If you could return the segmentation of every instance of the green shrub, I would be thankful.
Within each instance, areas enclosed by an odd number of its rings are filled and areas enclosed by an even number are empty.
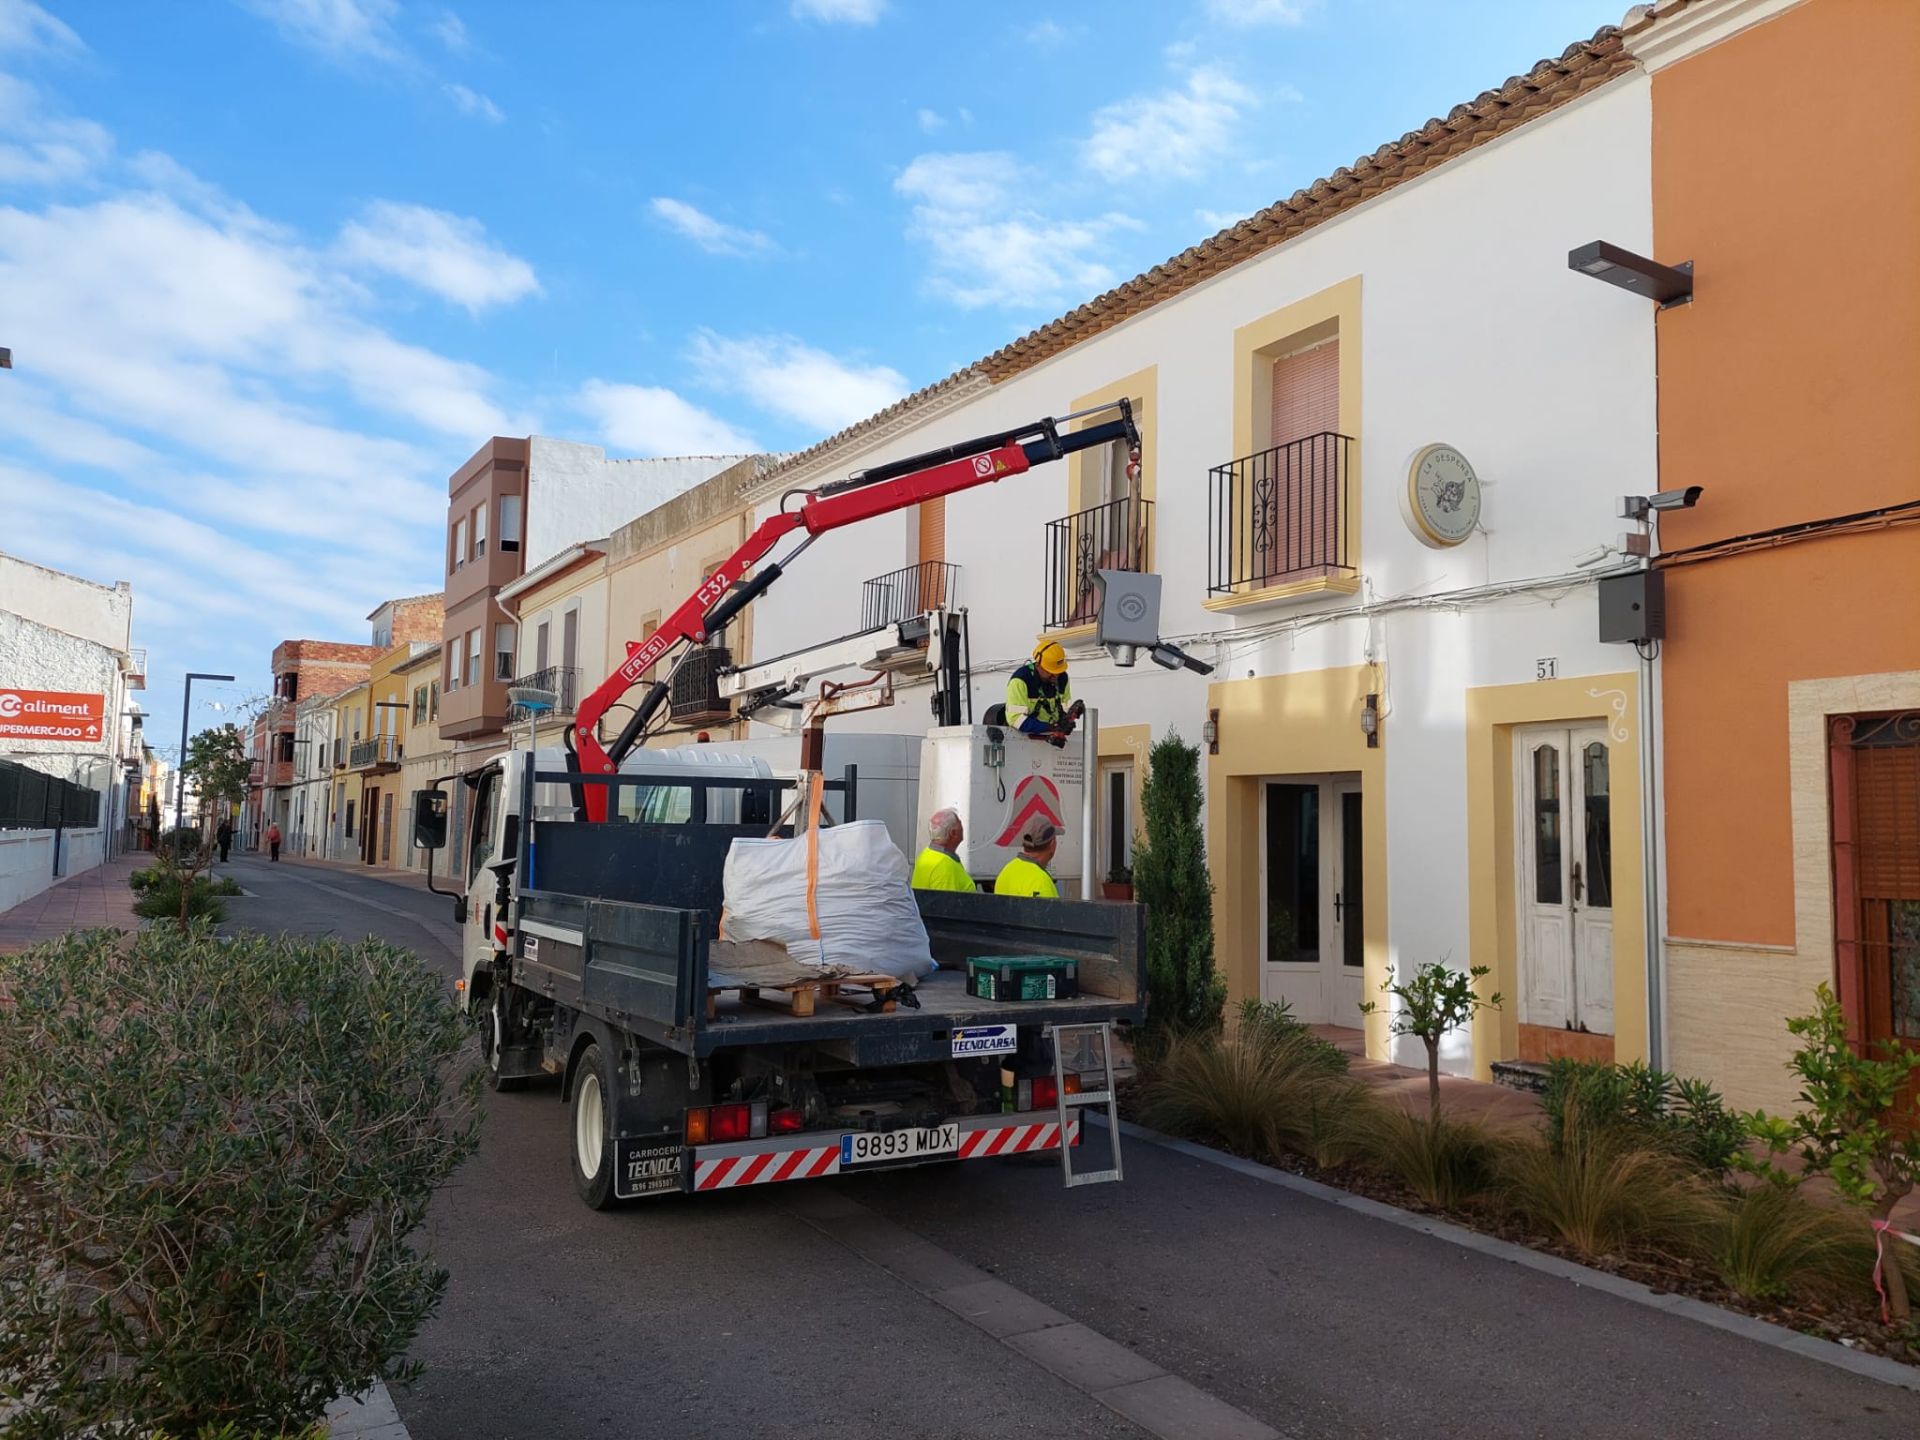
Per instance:
[[[1310,1028],[1292,1014],[1290,1003],[1284,1000],[1262,1001],[1248,998],[1241,1001],[1237,1013],[1237,1032],[1243,1042],[1273,1043],[1301,1037],[1324,1050],[1323,1062],[1329,1073],[1344,1073],[1348,1067],[1348,1056],[1332,1043],[1314,1035]]]
[[[1564,1111],[1558,1144],[1516,1140],[1497,1153],[1497,1186],[1514,1213],[1590,1258],[1635,1248],[1649,1248],[1670,1253],[1697,1253],[1713,1218],[1713,1199],[1708,1189],[1668,1147],[1642,1145],[1619,1126],[1588,1124],[1576,1103]]]
[[[1703,1081],[1679,1078],[1636,1061],[1627,1065],[1556,1058],[1551,1061],[1543,1100],[1550,1144],[1559,1144],[1566,1107],[1576,1104],[1588,1125],[1620,1128],[1638,1145],[1669,1149],[1710,1174],[1727,1172],[1747,1139],[1744,1118],[1726,1108],[1720,1096]]]
[[[1860,1277],[1873,1266],[1874,1246],[1871,1232],[1858,1217],[1811,1203],[1790,1187],[1763,1183],[1743,1192],[1729,1191],[1709,1240],[1710,1257],[1724,1283],[1749,1298],[1776,1299],[1797,1296],[1830,1301],[1859,1293]]]
[[[475,1091],[454,1070],[468,1032],[437,977],[408,952],[379,943],[246,935],[222,942],[202,927],[159,926],[135,935],[83,933],[0,960],[0,1396],[33,1396],[32,1408],[10,1418],[9,1440],[67,1436],[193,1435],[205,1426],[272,1435],[310,1425],[334,1396],[414,1374],[404,1352],[444,1292],[445,1272],[407,1244],[433,1194],[474,1147]]]
[[[1454,1210],[1483,1196],[1495,1184],[1497,1140],[1480,1124],[1433,1114],[1412,1115],[1390,1104],[1372,1106],[1359,1120],[1358,1139],[1363,1156],[1402,1182],[1429,1206]]]
[[[184,826],[167,830],[159,838],[155,851],[156,857],[180,860],[205,853],[208,847],[202,832],[196,827]]]
[[[162,868],[157,865],[150,865],[129,873],[128,884],[136,893],[145,892],[160,876]]]
[[[217,896],[226,897],[238,896],[243,893],[242,888],[237,881],[230,876],[220,876],[212,882],[212,893]]]
[[[188,880],[176,874],[162,872],[143,889],[133,908],[135,914],[144,918],[178,920],[180,916],[183,891],[186,899],[186,912],[189,920],[219,921],[226,917],[226,910],[217,897],[222,894],[237,893],[237,887],[232,891],[220,890],[208,877],[200,876]]]

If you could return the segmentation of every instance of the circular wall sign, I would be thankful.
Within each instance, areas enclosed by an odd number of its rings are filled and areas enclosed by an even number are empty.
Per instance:
[[[1481,485],[1471,463],[1455,447],[1437,442],[1420,448],[1411,459],[1401,503],[1404,518],[1418,540],[1432,548],[1445,548],[1461,544],[1478,526],[1481,513]]]

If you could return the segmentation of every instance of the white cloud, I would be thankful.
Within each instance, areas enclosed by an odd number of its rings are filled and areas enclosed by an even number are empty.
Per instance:
[[[241,0],[249,9],[273,22],[286,39],[334,61],[369,60],[398,64],[406,55],[391,28],[397,9],[397,0]]]
[[[529,263],[490,243],[480,222],[418,205],[376,200],[365,207],[360,218],[345,225],[340,236],[340,252],[347,261],[385,272],[465,307],[471,313],[541,292],[538,280]]]
[[[1138,227],[1134,220],[1117,212],[1077,221],[1057,220],[1018,206],[1012,189],[1023,168],[1004,151],[921,155],[895,181],[895,190],[915,203],[909,232],[929,247],[934,263],[927,287],[965,309],[987,306],[1035,307],[1083,298],[1110,285],[1115,273],[1102,257],[1115,231]]]
[[[876,23],[886,7],[886,0],[791,0],[791,12],[795,18],[830,23],[869,25]]]
[[[1240,27],[1271,25],[1295,26],[1305,23],[1318,7],[1319,0],[1207,0],[1206,9],[1212,17],[1227,24]]]
[[[1225,210],[1199,209],[1194,212],[1196,221],[1216,231],[1229,228],[1248,217],[1252,212],[1247,210]]]
[[[61,185],[89,176],[109,158],[113,148],[112,135],[103,127],[89,120],[45,114],[46,102],[32,85],[0,72],[0,137],[0,177],[0,185]]]
[[[720,418],[665,388],[591,380],[581,387],[576,403],[593,420],[608,445],[641,456],[757,453],[757,442]]]
[[[1092,170],[1105,179],[1188,177],[1202,173],[1208,163],[1232,145],[1242,113],[1256,101],[1252,91],[1217,69],[1203,68],[1190,73],[1184,88],[1146,97],[1137,97],[1102,108],[1094,117],[1093,131],[1083,146],[1083,157]]]
[[[943,128],[947,121],[937,111],[927,108],[922,108],[917,111],[917,120],[922,132],[933,133]]]
[[[473,41],[461,17],[451,10],[445,10],[428,26],[436,39],[451,53],[457,55],[468,55],[474,48]]]
[[[449,83],[442,86],[443,92],[449,96],[463,114],[480,117],[496,124],[501,123],[505,118],[504,112],[488,97],[462,84]]]
[[[12,51],[79,51],[85,48],[77,34],[63,22],[31,0],[0,0],[0,55]]]
[[[1046,50],[1057,48],[1078,33],[1080,27],[1064,25],[1051,18],[1043,18],[1024,27],[1019,33],[1021,39],[1029,45]]]
[[[833,432],[888,406],[908,392],[905,376],[887,366],[851,364],[789,336],[768,335],[731,339],[704,330],[697,335],[688,353],[698,375],[711,388],[746,398],[763,409],[824,432]]]
[[[654,217],[708,253],[728,256],[745,257],[770,253],[777,248],[771,237],[762,232],[738,227],[723,222],[688,203],[668,197],[653,197],[648,207]]]

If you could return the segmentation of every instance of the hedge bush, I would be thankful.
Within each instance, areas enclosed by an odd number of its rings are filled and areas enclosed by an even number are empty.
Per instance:
[[[403,1354],[445,1290],[446,1272],[408,1244],[434,1192],[474,1148],[478,1075],[461,1076],[466,1028],[438,981],[411,953],[379,943],[249,935],[222,941],[202,926],[79,934],[0,960],[0,1399],[22,1407],[0,1424],[7,1437],[191,1435],[225,1425],[245,1434],[301,1432],[335,1396],[416,1373]]]
[[[1543,1099],[1549,1141],[1558,1147],[1569,1108],[1577,1107],[1584,1123],[1592,1127],[1621,1130],[1633,1143],[1674,1152],[1708,1174],[1726,1173],[1748,1138],[1742,1115],[1727,1109],[1718,1093],[1703,1081],[1679,1078],[1636,1061],[1627,1065],[1556,1058],[1550,1062]]]

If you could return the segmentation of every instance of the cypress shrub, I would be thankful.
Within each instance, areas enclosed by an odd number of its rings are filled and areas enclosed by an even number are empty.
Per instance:
[[[1171,732],[1151,747],[1148,774],[1143,788],[1144,840],[1136,849],[1133,871],[1136,900],[1147,905],[1148,999],[1147,1025],[1160,1034],[1221,1031],[1227,987],[1214,968],[1211,885],[1201,822],[1202,800],[1198,749]]]

